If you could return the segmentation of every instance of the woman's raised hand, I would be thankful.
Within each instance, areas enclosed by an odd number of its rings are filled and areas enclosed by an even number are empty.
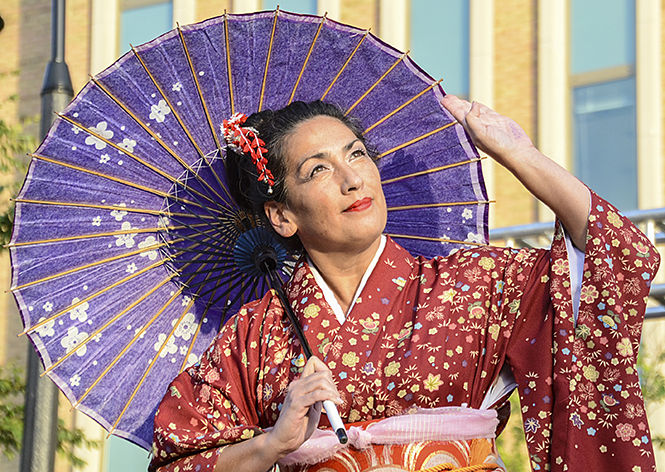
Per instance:
[[[490,108],[478,102],[471,103],[452,95],[446,95],[442,100],[442,104],[465,129],[472,139],[475,145],[503,165],[510,167],[510,158],[518,158],[522,152],[531,152],[534,148],[532,141],[520,126],[513,120],[496,112]]]
[[[291,382],[288,387],[287,394],[278,419],[272,430],[268,434],[272,443],[280,452],[280,457],[295,450],[312,435],[319,422],[323,400],[330,400],[339,405],[342,401],[333,382],[332,373],[324,363],[316,357],[311,357],[306,364],[300,378]]]

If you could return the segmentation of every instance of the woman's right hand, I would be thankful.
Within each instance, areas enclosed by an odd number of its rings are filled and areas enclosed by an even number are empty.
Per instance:
[[[295,450],[312,435],[320,420],[322,400],[330,400],[339,405],[343,403],[334,384],[331,371],[321,360],[313,356],[307,361],[300,378],[291,382],[288,387],[286,396],[277,421],[273,429],[266,433],[270,437],[270,442],[276,449],[281,457]]]

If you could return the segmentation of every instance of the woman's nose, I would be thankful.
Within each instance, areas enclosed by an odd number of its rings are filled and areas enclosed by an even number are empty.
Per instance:
[[[358,190],[362,188],[364,182],[362,177],[360,173],[350,165],[343,166],[342,175],[342,193],[349,193],[353,191]]]

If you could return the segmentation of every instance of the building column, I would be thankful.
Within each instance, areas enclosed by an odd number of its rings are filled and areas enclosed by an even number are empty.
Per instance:
[[[570,119],[569,74],[568,48],[569,43],[568,32],[569,25],[568,16],[568,1],[538,0],[537,26],[538,36],[538,77],[537,90],[538,148],[546,155],[564,168],[569,168]],[[538,214],[541,221],[552,221],[555,214],[540,202]]]
[[[404,52],[409,48],[409,31],[410,15],[408,5],[408,0],[380,0],[379,7],[379,30],[378,35],[381,39],[397,49]]]
[[[118,17],[119,7],[118,0],[92,0],[91,27],[90,62],[90,73],[93,75],[97,74],[113,63],[117,58],[118,32]]]
[[[469,9],[469,49],[470,53],[469,64],[469,96],[470,100],[478,101],[492,108],[494,108],[494,0],[470,0]],[[491,201],[495,198],[494,173],[495,162],[491,159],[485,159],[482,163],[483,174],[488,195]],[[490,211],[490,227],[493,226],[494,211]],[[481,155],[486,156],[482,151]]]
[[[637,1],[636,5],[636,90],[638,177],[638,206],[642,209],[665,206],[665,196],[663,142],[663,114],[661,26],[662,18],[660,2],[650,1]]]
[[[184,25],[191,24],[196,21],[196,2],[191,0],[173,0],[172,6],[173,10],[173,25],[175,28],[177,24]]]

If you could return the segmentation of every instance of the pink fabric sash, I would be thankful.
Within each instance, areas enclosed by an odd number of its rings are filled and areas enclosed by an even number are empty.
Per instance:
[[[307,464],[315,464],[331,458],[338,452],[350,446],[360,450],[368,448],[372,444],[405,444],[422,441],[439,441],[470,440],[476,438],[494,438],[498,422],[496,410],[479,410],[462,407],[443,407],[431,409],[417,409],[412,413],[391,417],[360,427],[350,426],[347,430],[349,441],[346,445],[340,444],[333,430],[317,429],[308,440],[303,443],[300,448],[284,457],[278,462],[282,465]]]

